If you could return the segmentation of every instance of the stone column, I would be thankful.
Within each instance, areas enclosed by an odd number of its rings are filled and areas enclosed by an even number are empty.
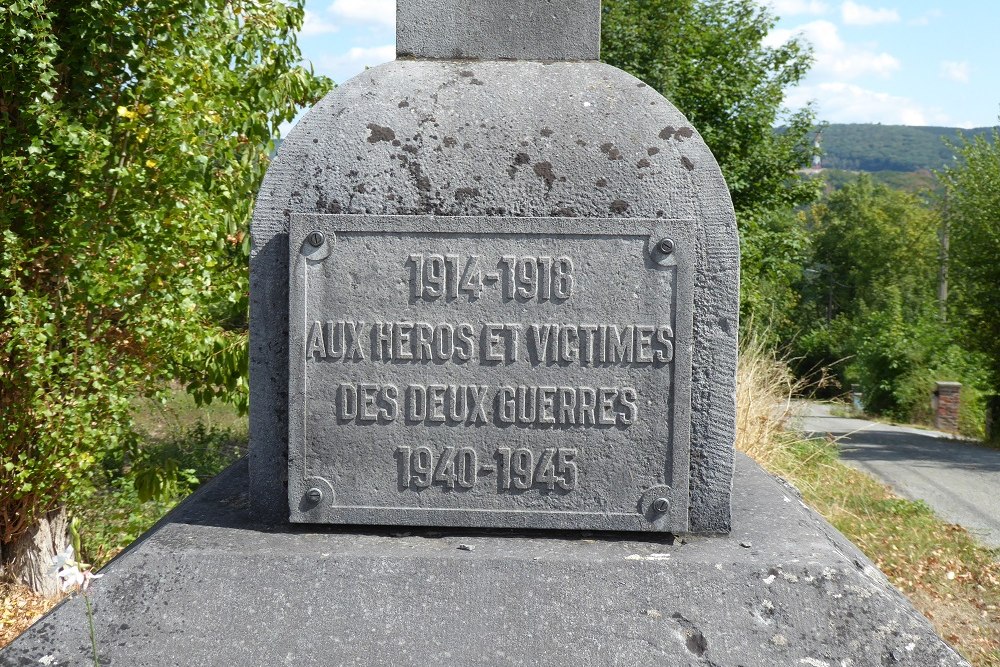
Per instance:
[[[951,433],[957,433],[959,429],[959,416],[961,384],[956,382],[937,382],[934,394],[935,416],[935,427],[939,430]]]
[[[601,27],[601,0],[494,0],[488,3],[481,0],[398,0],[397,5],[397,58],[404,59],[496,60],[581,61],[595,61],[599,59]]]

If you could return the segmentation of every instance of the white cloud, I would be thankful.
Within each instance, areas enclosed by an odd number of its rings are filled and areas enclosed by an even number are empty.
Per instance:
[[[826,14],[829,10],[829,6],[820,0],[771,0],[767,3],[773,11],[780,17],[785,17],[804,14],[817,15]]]
[[[924,14],[910,20],[908,24],[912,26],[925,26],[930,24],[932,20],[942,17],[944,13],[937,9],[931,9]]]
[[[380,24],[391,27],[395,25],[396,11],[396,0],[334,0],[329,9],[333,14],[350,21]]]
[[[327,20],[322,16],[305,9],[303,25],[299,35],[306,36],[314,36],[334,33],[339,31],[339,25]]]
[[[877,9],[856,3],[851,0],[847,0],[841,6],[841,13],[843,22],[847,25],[855,25],[864,26],[898,22],[900,18],[898,11],[894,9],[882,8]]]
[[[796,36],[801,36],[812,45],[815,60],[813,68],[814,73],[831,75],[843,79],[850,79],[869,74],[887,77],[900,68],[900,61],[889,53],[873,51],[861,45],[845,43],[839,34],[837,26],[828,21],[818,20],[803,25],[795,29],[783,29],[773,30],[764,41],[767,46],[777,46]]]
[[[791,91],[785,103],[796,109],[813,99],[817,102],[819,119],[835,123],[874,123],[922,126],[931,125],[952,126],[953,120],[939,108],[927,108],[908,98],[871,90],[852,84],[840,82],[830,82],[811,86],[802,86]]]
[[[394,60],[396,53],[395,44],[389,44],[371,48],[355,47],[343,53],[321,57],[314,64],[318,72],[329,76],[338,83],[342,83],[348,79],[362,72],[367,67],[371,67]]]
[[[968,83],[970,79],[970,66],[968,62],[944,61],[941,64],[941,76],[950,80],[961,83]]]

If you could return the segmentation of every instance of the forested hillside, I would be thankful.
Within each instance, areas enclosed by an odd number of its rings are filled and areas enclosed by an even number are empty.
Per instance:
[[[911,172],[927,169],[939,169],[949,163],[956,152],[948,144],[959,143],[959,137],[963,135],[970,139],[976,136],[989,136],[991,128],[979,128],[964,130],[958,128],[898,126],[875,124],[831,124],[822,130],[823,168],[873,172],[888,171]]]

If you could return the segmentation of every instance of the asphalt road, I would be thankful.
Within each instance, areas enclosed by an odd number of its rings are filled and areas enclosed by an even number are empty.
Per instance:
[[[832,416],[828,404],[802,403],[795,425],[805,433],[822,434],[828,433],[839,440],[842,459],[845,463],[870,474],[891,486],[899,496],[912,500],[924,500],[943,520],[961,525],[987,545],[1000,548],[1000,451],[961,442],[937,432]]]

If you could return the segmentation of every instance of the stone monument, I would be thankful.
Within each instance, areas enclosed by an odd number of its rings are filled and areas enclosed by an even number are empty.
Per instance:
[[[795,491],[732,450],[739,256],[732,207],[716,162],[693,128],[667,101],[639,81],[599,62],[599,0],[398,0],[398,61],[369,70],[329,95],[299,123],[276,157],[257,200],[251,272],[251,454],[198,491],[108,566],[89,594],[100,664],[127,665],[812,665],[966,665],[859,551],[800,501]],[[87,607],[77,596],[62,604],[0,653],[0,665],[92,664]]]
[[[299,123],[270,169],[259,196],[252,230],[251,289],[251,495],[257,511],[269,521],[598,529],[714,533],[729,532],[733,454],[739,251],[733,208],[717,163],[697,132],[667,100],[635,78],[599,62],[600,1],[399,2],[398,60],[345,83]]]

